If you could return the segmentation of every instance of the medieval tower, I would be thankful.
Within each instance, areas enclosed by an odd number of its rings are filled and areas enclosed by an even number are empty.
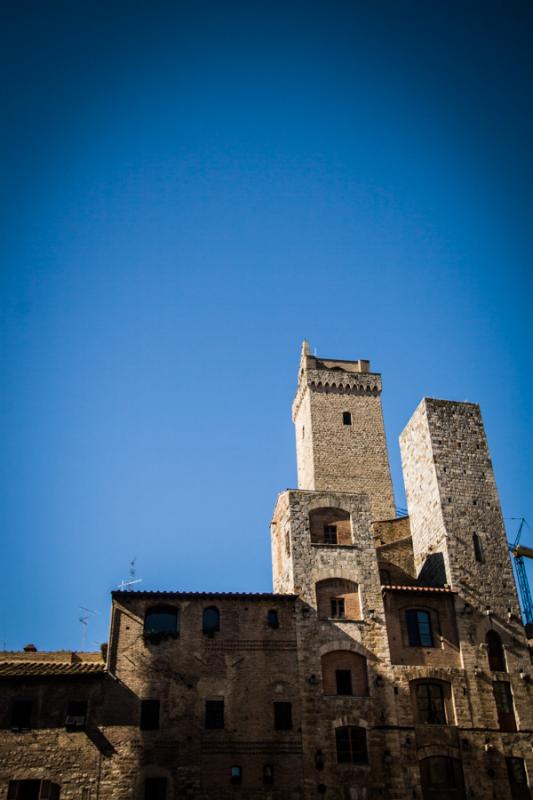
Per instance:
[[[293,409],[299,486],[279,494],[271,523],[273,593],[228,593],[213,591],[113,591],[111,627],[106,661],[97,653],[40,653],[34,648],[0,655],[0,800],[320,800],[530,800],[533,777],[533,670],[512,573],[499,499],[480,411],[477,405],[424,398],[399,438],[409,515],[396,516],[381,404],[382,380],[366,360],[348,361],[312,355],[303,342]]]

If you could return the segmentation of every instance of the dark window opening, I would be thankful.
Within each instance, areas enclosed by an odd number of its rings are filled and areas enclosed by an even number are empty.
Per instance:
[[[274,702],[274,726],[275,730],[292,730],[292,704],[289,702]]]
[[[505,655],[501,638],[497,632],[493,630],[489,630],[486,636],[486,640],[489,666],[492,671],[507,671],[506,664]]]
[[[511,789],[511,795],[514,800],[529,800],[530,796],[527,777],[524,760],[516,757],[506,757],[506,764],[508,776]]]
[[[56,784],[48,780],[31,780],[15,780],[9,781],[7,796],[7,800],[59,800],[60,792],[60,787]]]
[[[271,628],[275,629],[279,628],[279,618],[278,611],[274,609],[267,611],[267,625]]]
[[[272,765],[268,764],[263,766],[263,783],[266,785],[272,785],[274,782],[274,769]]]
[[[345,602],[344,598],[335,598],[331,598],[331,617],[338,619],[345,619]]]
[[[336,685],[336,691],[338,695],[352,695],[352,679],[351,670],[339,669],[335,671]]]
[[[205,725],[206,729],[224,729],[224,701],[222,700],[211,701],[206,701],[205,706]]]
[[[442,685],[435,683],[419,683],[416,688],[417,721],[422,724],[434,724],[443,725],[447,723],[443,690]]]
[[[166,800],[167,794],[167,779],[164,777],[149,777],[145,779],[144,790],[144,800]]]
[[[211,636],[220,630],[220,611],[215,607],[209,607],[203,610],[202,632],[206,635]]]
[[[67,731],[80,731],[85,730],[87,718],[87,701],[69,701],[68,703],[65,724]]]
[[[516,723],[514,711],[513,700],[510,685],[507,681],[494,681],[493,688],[497,710],[500,729],[504,731],[512,732],[516,731]]]
[[[425,760],[427,763],[427,783],[428,787],[437,789],[452,789],[457,787],[456,771],[454,768],[454,764],[452,759],[448,757],[431,757]]]
[[[352,419],[351,412],[345,411],[342,414],[343,425],[348,425],[349,427],[352,423]]]
[[[179,634],[179,618],[178,609],[168,606],[158,606],[147,609],[144,621],[144,633],[145,637],[155,640],[174,637],[175,639]]]
[[[475,560],[480,563],[484,562],[483,552],[482,549],[480,537],[476,532],[472,535],[475,558]]]
[[[406,613],[406,617],[409,646],[416,647],[434,647],[430,616],[427,611],[410,609]]]
[[[237,785],[242,783],[242,768],[236,765],[231,767],[231,785]]]
[[[354,726],[338,727],[335,732],[336,738],[337,763],[366,763],[368,759],[366,729]]]
[[[11,730],[28,730],[31,728],[32,706],[32,700],[15,700],[11,710]]]
[[[155,730],[159,729],[160,721],[160,701],[156,699],[141,699],[140,722],[140,730]]]
[[[329,525],[324,525],[324,535],[323,540],[325,544],[332,544],[337,545],[337,525]]]

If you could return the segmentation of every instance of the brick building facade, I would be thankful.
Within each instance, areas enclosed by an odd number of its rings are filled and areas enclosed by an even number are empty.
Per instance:
[[[424,398],[400,438],[409,516],[396,518],[381,407],[381,378],[366,361],[350,362],[311,356],[304,342],[293,409],[296,433],[299,488],[279,494],[272,522],[273,594],[250,594],[123,591],[113,592],[111,629],[106,654],[18,652],[0,654],[0,800],[230,800],[307,800],[324,797],[333,800],[446,800],[531,798],[529,782],[533,777],[533,672],[509,558],[500,505],[478,406]]]

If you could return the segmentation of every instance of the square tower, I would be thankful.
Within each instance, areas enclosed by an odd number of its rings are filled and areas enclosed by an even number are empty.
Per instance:
[[[292,410],[296,433],[298,476],[298,489],[305,490],[344,492],[368,495],[372,520],[390,519],[396,516],[381,404],[381,375],[370,372],[370,363],[364,360],[348,361],[310,356],[308,343],[303,342],[298,379],[298,387]]]

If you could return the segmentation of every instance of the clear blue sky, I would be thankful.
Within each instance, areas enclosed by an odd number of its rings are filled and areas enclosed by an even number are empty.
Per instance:
[[[89,628],[88,646],[107,638],[109,593],[126,576],[133,556],[145,589],[271,590],[268,524],[278,491],[297,485],[290,410],[302,337],[323,356],[369,359],[384,378],[384,411],[398,506],[404,505],[397,438],[423,394],[481,403],[505,516],[533,517],[531,436],[532,73],[533,6],[528,2],[243,1],[239,2],[26,2],[2,3],[1,201],[1,297],[0,506],[2,538],[0,646],[81,647],[80,605],[98,611]]]

